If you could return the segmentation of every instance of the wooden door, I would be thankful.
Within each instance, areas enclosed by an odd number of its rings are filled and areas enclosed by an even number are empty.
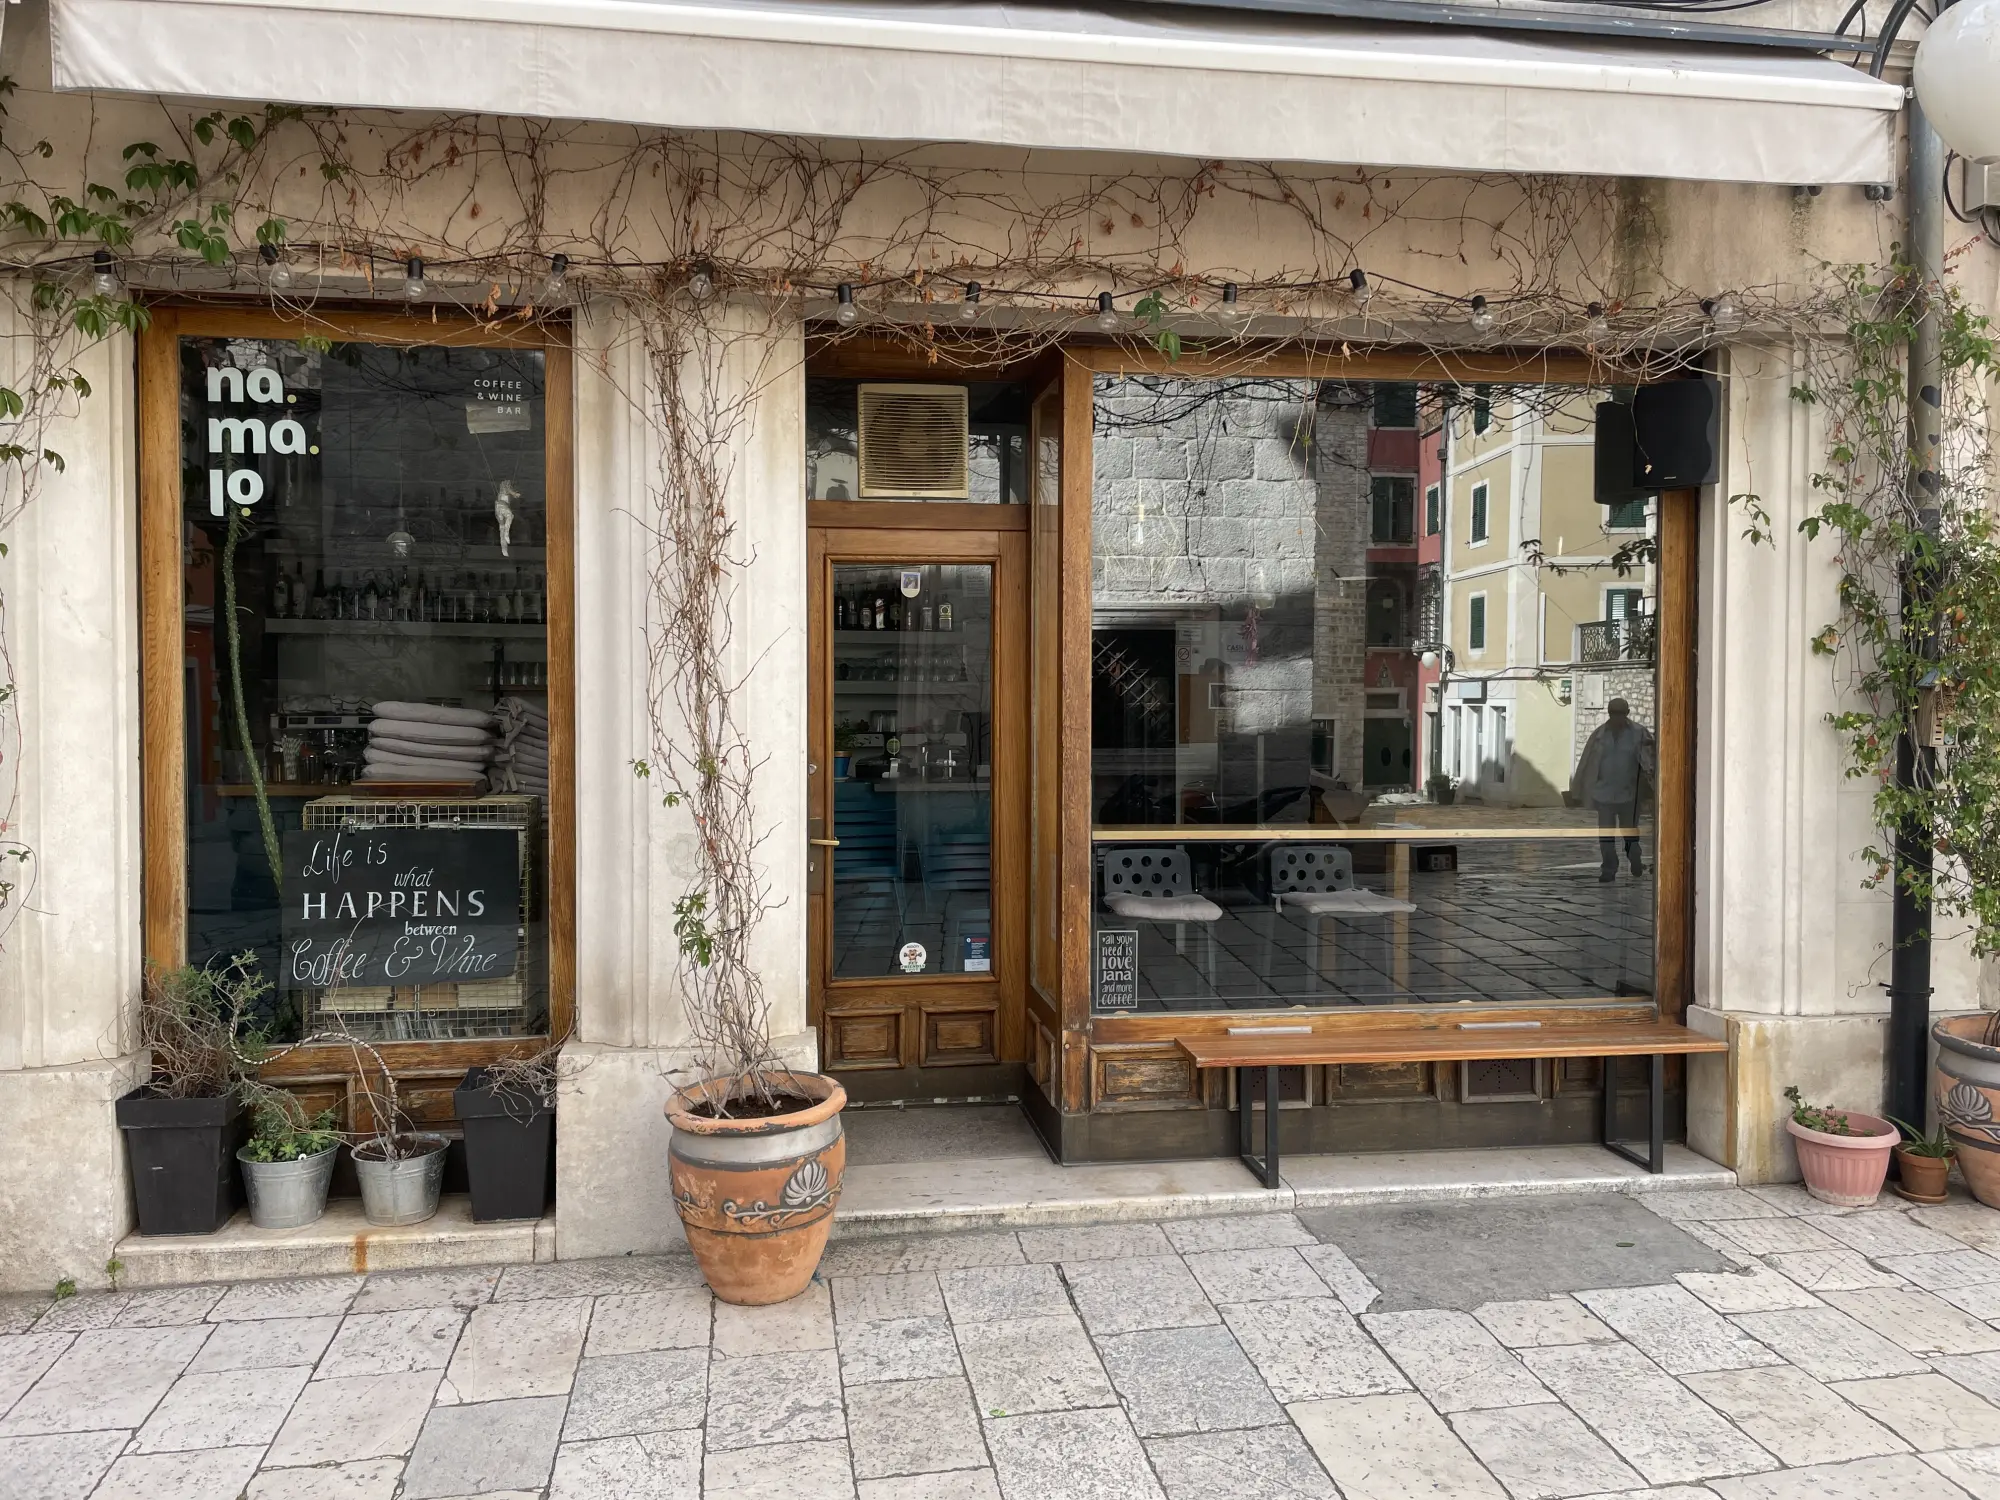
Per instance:
[[[823,1065],[860,1098],[980,1097],[1016,1091],[1022,1061],[1027,953],[1027,754],[1026,535],[1020,508],[979,507],[967,529],[936,529],[930,507],[897,506],[893,518],[870,506],[870,525],[811,528],[811,752],[809,760],[812,1020],[819,1029]]]

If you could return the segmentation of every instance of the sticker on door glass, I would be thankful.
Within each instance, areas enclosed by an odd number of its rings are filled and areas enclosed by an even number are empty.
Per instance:
[[[915,598],[920,594],[922,586],[922,569],[902,569],[900,573],[900,592],[904,598]]]
[[[898,952],[898,961],[902,971],[909,974],[921,973],[925,970],[928,958],[927,950],[923,944],[915,941],[911,941],[904,944]]]
[[[984,973],[991,972],[992,967],[989,935],[966,935],[961,936],[961,966],[963,971],[969,973]]]

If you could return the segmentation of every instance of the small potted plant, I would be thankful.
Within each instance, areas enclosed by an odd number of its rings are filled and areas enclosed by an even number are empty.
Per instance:
[[[1426,779],[1426,789],[1434,803],[1438,805],[1452,805],[1455,801],[1456,782],[1449,775],[1435,774]]]
[[[834,780],[843,781],[850,779],[856,730],[852,724],[842,721],[833,725],[834,767]]]
[[[116,1101],[115,1116],[126,1142],[139,1232],[143,1235],[211,1234],[225,1225],[243,1201],[233,1158],[247,1131],[241,1088],[244,1074],[235,1043],[253,1003],[269,989],[256,970],[254,953],[245,952],[218,964],[152,970],[143,986],[138,1016],[139,1044],[150,1055],[148,1081]]]
[[[552,1045],[532,1057],[470,1069],[453,1093],[455,1114],[463,1127],[472,1216],[475,1221],[539,1218],[545,1211],[554,1140],[558,1046]]]
[[[252,1224],[263,1229],[293,1229],[311,1224],[323,1215],[341,1140],[334,1111],[328,1110],[309,1121],[297,1097],[282,1089],[260,1086],[252,1109],[254,1129],[249,1141],[237,1151],[247,1188]]]
[[[1838,1206],[1865,1207],[1876,1201],[1885,1181],[1892,1152],[1902,1135],[1888,1120],[1858,1112],[1837,1110],[1806,1103],[1796,1085],[1787,1087],[1784,1094],[1792,1109],[1786,1128],[1793,1139],[1807,1191],[1816,1198]]]
[[[1942,1125],[1934,1132],[1928,1134],[1901,1120],[1888,1117],[1907,1137],[1895,1148],[1894,1155],[1899,1171],[1899,1181],[1894,1190],[1903,1198],[1923,1204],[1940,1204],[1947,1201],[1947,1183],[1956,1148],[1946,1127]]]
[[[367,1222],[377,1226],[408,1226],[433,1218],[439,1207],[448,1141],[443,1135],[419,1131],[400,1107],[396,1079],[383,1058],[373,1047],[355,1038],[340,1035],[355,1051],[357,1077],[365,1077],[359,1055],[366,1051],[383,1080],[383,1091],[362,1090],[362,1102],[374,1119],[376,1130],[351,1148]]]

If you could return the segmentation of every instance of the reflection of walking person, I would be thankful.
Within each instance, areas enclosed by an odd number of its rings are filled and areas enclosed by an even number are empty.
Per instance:
[[[1653,732],[1631,721],[1628,701],[1613,697],[1607,706],[1607,720],[1590,735],[1573,775],[1571,791],[1582,804],[1597,809],[1600,829],[1631,829],[1624,841],[1634,878],[1644,875],[1637,824],[1639,798],[1645,785],[1653,780],[1657,766]],[[1601,882],[1615,881],[1618,865],[1616,837],[1600,837]]]

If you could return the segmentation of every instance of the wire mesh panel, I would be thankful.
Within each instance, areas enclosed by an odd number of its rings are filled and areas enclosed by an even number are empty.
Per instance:
[[[532,1035],[547,1030],[547,985],[540,960],[545,946],[537,937],[541,919],[537,852],[542,846],[540,798],[506,795],[457,798],[399,798],[340,795],[313,800],[302,809],[305,830],[359,833],[388,828],[446,831],[453,829],[508,829],[516,832],[518,908],[516,965],[512,974],[495,979],[412,986],[340,986],[309,991],[304,1009],[307,1033],[336,1028],[369,1040],[441,1040]]]

